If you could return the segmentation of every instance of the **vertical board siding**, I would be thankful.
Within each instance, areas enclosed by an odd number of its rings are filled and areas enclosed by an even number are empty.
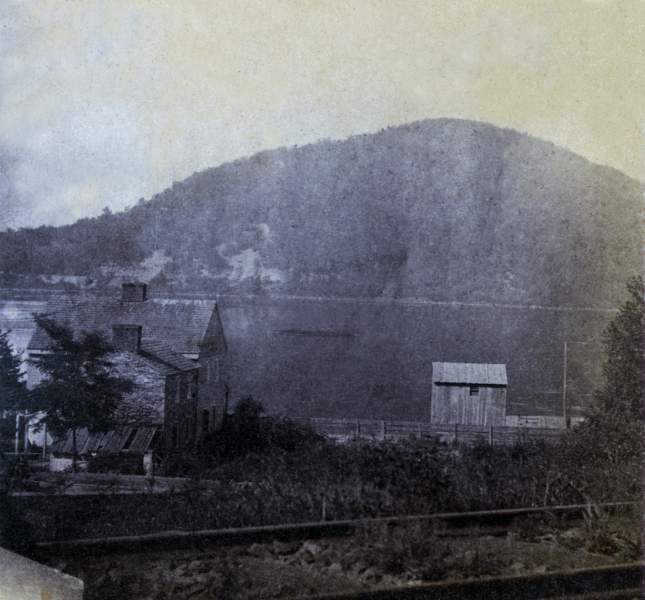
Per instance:
[[[506,391],[505,387],[479,386],[479,394],[475,396],[470,396],[470,385],[442,385],[433,383],[432,387],[431,410],[431,423],[436,424],[491,425],[497,425],[502,426],[506,424]]]

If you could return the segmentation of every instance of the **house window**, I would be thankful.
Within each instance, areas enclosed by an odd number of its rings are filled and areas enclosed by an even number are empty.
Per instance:
[[[172,446],[177,449],[179,443],[178,438],[178,427],[175,423],[172,427],[171,434],[171,438]]]
[[[179,403],[181,399],[181,376],[177,376],[176,379],[176,402]]]
[[[204,364],[204,378],[205,382],[218,381],[220,376],[219,369],[219,359],[214,357],[210,357],[205,359]]]
[[[478,396],[479,394],[479,389],[480,391],[479,385],[470,385],[469,388],[469,395],[472,396]]]
[[[202,411],[202,434],[204,434],[208,433],[210,425],[210,415],[209,410],[205,409],[203,410]]]
[[[198,379],[199,379],[197,371],[190,373],[190,387],[189,398],[196,398],[198,389]]]

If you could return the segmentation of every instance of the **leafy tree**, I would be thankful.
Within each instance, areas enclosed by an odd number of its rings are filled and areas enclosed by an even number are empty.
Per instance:
[[[599,502],[640,497],[641,406],[641,368],[643,357],[643,335],[642,330],[645,311],[643,281],[639,278],[632,278],[627,286],[628,297],[605,331],[605,343],[606,359],[603,371],[603,384],[595,395],[595,404],[588,413],[584,422],[577,427],[564,439],[559,456],[562,477],[559,483],[576,491],[580,498],[588,502]]]
[[[54,434],[62,435],[71,430],[72,434],[74,467],[77,452],[76,438],[78,429],[86,428],[91,432],[106,432],[116,425],[115,414],[125,394],[133,390],[135,384],[130,380],[114,376],[109,354],[114,350],[101,336],[95,333],[84,333],[76,340],[72,331],[44,315],[35,314],[34,318],[38,327],[42,328],[52,340],[51,352],[30,361],[44,374],[44,380],[30,393],[30,407],[40,413],[36,427],[45,424]]]
[[[226,416],[219,428],[204,440],[203,447],[204,454],[216,457],[220,460],[226,460],[243,457],[249,454],[266,454],[274,451],[281,452],[293,452],[300,449],[313,447],[325,440],[308,426],[301,425],[289,420],[271,416],[265,416],[262,404],[248,396],[238,401],[232,413]]]
[[[604,343],[605,341],[606,360],[603,371],[604,379],[603,385],[595,395],[596,409],[606,414],[612,412],[627,418],[639,419],[641,412],[641,367],[643,359],[643,331],[645,308],[643,280],[639,277],[635,277],[629,281],[627,286],[628,298],[621,307],[618,314],[606,329]]]

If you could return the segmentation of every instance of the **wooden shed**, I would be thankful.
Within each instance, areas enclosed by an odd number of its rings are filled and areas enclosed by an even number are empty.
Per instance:
[[[507,392],[507,381],[506,366],[502,364],[433,362],[431,410],[431,422],[439,424],[490,425],[505,425]]]

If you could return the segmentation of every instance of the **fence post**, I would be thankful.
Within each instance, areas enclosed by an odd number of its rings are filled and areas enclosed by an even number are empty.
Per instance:
[[[42,460],[45,461],[47,457],[47,425],[45,422],[43,430],[43,439],[42,456]]]
[[[385,440],[386,430],[385,420],[381,420],[381,436],[380,434],[381,440]]]
[[[361,430],[360,425],[360,419],[356,419],[356,423],[355,434],[357,438],[360,437]]]
[[[417,430],[418,438],[421,439],[422,435],[421,423],[419,422],[417,422]]]
[[[489,430],[489,445],[493,446],[493,439],[494,441],[493,434],[493,425],[490,425]]]

